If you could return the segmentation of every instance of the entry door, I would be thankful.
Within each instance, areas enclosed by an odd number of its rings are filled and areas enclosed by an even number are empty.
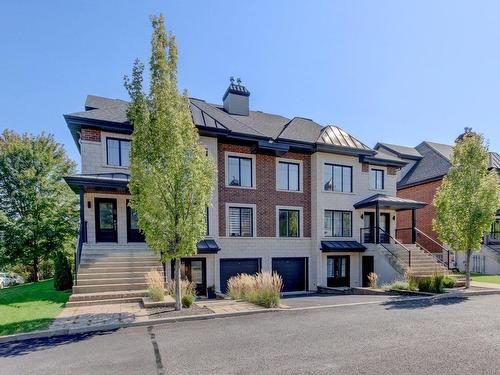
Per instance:
[[[327,287],[350,287],[350,256],[328,256],[327,259]]]
[[[100,198],[95,198],[95,205],[96,239],[97,242],[117,242],[117,206],[116,199]]]
[[[206,296],[206,258],[187,258],[181,260],[181,279],[186,279],[195,284],[198,297],[199,296]],[[172,278],[174,278],[175,263],[172,260]]]
[[[369,285],[368,275],[373,272],[374,272],[374,256],[362,256],[362,286],[364,287],[368,287]]]
[[[366,243],[374,243],[375,236],[374,225],[375,227],[374,218],[375,216],[373,212],[365,212],[363,216],[364,218],[364,232],[363,237],[364,235],[363,241]]]
[[[388,234],[390,234],[390,214],[388,213],[381,213],[380,216],[380,228],[384,231],[380,231],[380,242],[383,243],[389,243],[389,238]],[[385,231],[386,233],[383,232]]]
[[[143,233],[139,230],[137,219],[137,215],[135,211],[129,206],[129,202],[127,199],[127,242],[144,242],[145,240]]]

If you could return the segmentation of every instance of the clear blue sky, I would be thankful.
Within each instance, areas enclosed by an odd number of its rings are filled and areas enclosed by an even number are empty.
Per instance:
[[[122,76],[130,72],[134,58],[148,59],[150,35],[149,15],[164,12],[167,22],[167,28],[176,34],[180,51],[179,72],[180,88],[186,88],[191,96],[219,103],[227,86],[229,75],[240,77],[251,92],[251,108],[284,115],[309,117],[322,124],[337,124],[372,147],[378,141],[414,146],[424,139],[450,144],[466,125],[484,134],[493,150],[500,151],[499,127],[500,117],[500,2],[496,1],[274,1],[109,1],[35,1],[3,1],[0,7],[0,72],[1,82],[0,127],[35,133],[43,131],[55,134],[57,140],[66,145],[70,156],[78,161],[79,155],[61,114],[83,110],[85,95],[91,94],[128,99],[122,83]]]

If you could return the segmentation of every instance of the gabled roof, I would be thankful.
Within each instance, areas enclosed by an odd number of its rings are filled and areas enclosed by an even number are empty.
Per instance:
[[[490,152],[489,155],[489,161],[488,168],[491,169],[500,169],[500,154],[495,152]]]
[[[371,148],[366,145],[358,140],[356,138],[349,134],[339,127],[334,125],[330,125],[323,128],[317,140],[318,143],[320,143],[342,147],[350,148],[354,149],[367,150],[371,151]]]
[[[315,122],[313,120],[301,117],[294,117],[291,121],[286,124],[281,132],[278,137],[279,139],[286,140],[301,141],[309,143],[315,143],[320,135],[323,127]]]
[[[379,150],[381,148],[392,153],[396,155],[400,158],[412,158],[418,159],[422,158],[422,156],[415,148],[411,147],[392,144],[386,143],[377,143],[375,147],[374,148],[375,150]]]

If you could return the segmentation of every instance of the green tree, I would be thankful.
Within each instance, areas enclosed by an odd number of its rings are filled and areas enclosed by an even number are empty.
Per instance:
[[[69,159],[61,145],[57,144],[51,135],[39,135],[19,134],[5,129],[0,136],[0,265],[10,265],[21,264],[31,266],[31,281],[38,281],[40,262],[50,259],[58,251],[67,248],[68,242],[74,241],[77,233],[78,206],[76,197],[61,177],[75,172],[75,163]]]
[[[177,49],[174,36],[166,34],[164,26],[164,17],[151,17],[153,31],[151,44],[152,50],[150,61],[150,85],[149,94],[145,94],[142,87],[143,75],[143,66],[139,60],[135,61],[131,80],[125,77],[125,85],[131,98],[127,113],[128,119],[134,127],[131,160],[131,179],[129,186],[131,193],[131,205],[137,212],[139,226],[145,235],[146,242],[153,251],[161,256],[162,263],[175,259],[176,309],[181,310],[181,290],[180,258],[196,254],[196,244],[205,236],[205,211],[211,200],[215,179],[215,166],[212,159],[206,156],[206,151],[199,143],[198,132],[192,121],[187,93],[180,95],[177,88]]]
[[[61,291],[71,289],[73,285],[73,279],[71,270],[71,266],[66,254],[62,252],[57,252],[55,256],[54,264],[54,289]]]
[[[500,205],[500,194],[494,171],[488,171],[488,152],[485,146],[483,137],[466,129],[465,133],[457,139],[452,156],[452,166],[443,180],[442,184],[435,196],[433,204],[436,208],[436,217],[433,222],[433,226],[441,241],[449,245],[454,252],[466,252],[466,288],[470,288],[470,262],[472,252],[480,250],[484,232],[488,230],[494,220],[496,211]]]

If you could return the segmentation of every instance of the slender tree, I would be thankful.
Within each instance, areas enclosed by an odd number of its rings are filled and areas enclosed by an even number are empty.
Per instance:
[[[9,265],[22,264],[31,266],[31,281],[38,281],[39,266],[41,261],[49,259],[57,252],[66,248],[69,242],[74,242],[77,233],[78,206],[76,197],[61,177],[75,172],[75,163],[69,159],[61,145],[57,144],[51,135],[34,136],[26,134],[19,134],[5,129],[0,136],[0,265]]]
[[[181,257],[196,254],[196,245],[205,235],[205,213],[211,199],[215,178],[215,166],[211,158],[207,157],[206,151],[199,143],[198,132],[192,121],[187,93],[179,94],[177,87],[177,48],[174,36],[165,32],[163,15],[151,17],[153,31],[151,44],[152,50],[150,61],[150,84],[149,95],[143,92],[143,65],[139,60],[135,61],[131,79],[125,76],[125,85],[131,98],[127,113],[128,119],[134,127],[131,161],[131,179],[129,186],[131,193],[131,205],[137,212],[139,226],[145,235],[146,242],[153,251],[160,255],[163,263],[175,259],[176,309],[181,310],[181,280],[180,265]]]
[[[496,173],[488,170],[488,152],[485,146],[483,137],[466,129],[465,133],[458,138],[453,151],[452,166],[443,180],[442,184],[435,196],[433,204],[436,208],[436,217],[433,222],[433,226],[441,241],[449,245],[454,252],[466,252],[466,288],[470,288],[470,263],[472,252],[480,250],[484,232],[490,228],[495,218],[495,213],[500,205],[500,191],[496,179]]]

